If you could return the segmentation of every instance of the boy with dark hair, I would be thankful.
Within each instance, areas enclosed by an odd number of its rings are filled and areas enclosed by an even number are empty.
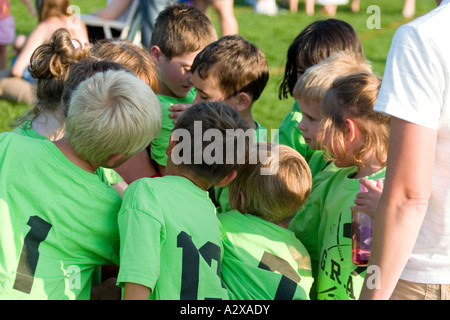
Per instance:
[[[134,182],[127,188],[118,220],[119,224],[121,248],[120,252],[121,260],[118,282],[124,289],[124,299],[167,299],[171,300],[186,299],[228,299],[228,294],[220,279],[220,268],[223,252],[219,220],[217,218],[214,205],[208,195],[208,190],[215,185],[225,185],[235,178],[240,156],[246,156],[249,141],[243,135],[248,126],[237,112],[220,102],[207,102],[194,105],[182,114],[174,128],[167,151],[167,175],[159,178],[144,178]],[[215,139],[210,140],[207,136],[213,135]]]
[[[197,93],[194,103],[205,101],[216,101],[220,100],[234,109],[245,119],[249,127],[254,130],[254,141],[267,141],[267,134],[266,129],[254,119],[252,113],[252,106],[262,93],[269,79],[268,64],[264,53],[256,46],[240,35],[232,35],[223,37],[205,47],[197,56],[192,65],[192,80]],[[230,210],[228,202],[228,187],[215,187],[215,196],[219,212],[226,212]]]

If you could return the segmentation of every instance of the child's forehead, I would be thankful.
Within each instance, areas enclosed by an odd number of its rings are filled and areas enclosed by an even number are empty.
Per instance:
[[[194,85],[194,86],[199,85],[203,87],[204,87],[204,89],[208,88],[209,89],[216,89],[221,91],[219,84],[219,78],[213,73],[208,73],[210,74],[203,76],[205,77],[201,77],[197,69],[193,74],[192,77],[192,81]]]

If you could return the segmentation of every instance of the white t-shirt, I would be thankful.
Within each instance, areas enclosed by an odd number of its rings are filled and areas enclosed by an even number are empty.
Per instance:
[[[449,39],[450,23],[450,0],[443,0],[440,6],[423,16],[399,28],[394,36],[387,61],[381,89],[374,109],[400,119],[433,129],[438,130],[437,144],[435,157],[432,190],[426,215],[413,251],[401,278],[408,281],[424,283],[450,283],[450,43]]]

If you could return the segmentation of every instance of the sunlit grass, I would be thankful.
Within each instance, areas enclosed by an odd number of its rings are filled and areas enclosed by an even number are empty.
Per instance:
[[[253,108],[253,117],[268,129],[276,128],[292,106],[293,100],[289,99],[280,101],[277,94],[279,84],[283,75],[287,48],[298,33],[309,24],[315,20],[328,18],[327,16],[320,14],[320,7],[316,6],[317,14],[313,17],[308,17],[304,12],[304,5],[301,0],[298,13],[291,13],[286,10],[274,17],[255,14],[250,6],[244,4],[243,0],[235,0],[235,14],[238,20],[240,33],[250,41],[260,47],[265,54],[269,64],[270,76],[269,82],[264,92]],[[385,62],[393,35],[397,28],[408,21],[401,16],[403,1],[379,0],[370,1],[361,1],[361,10],[357,13],[351,12],[350,5],[339,7],[336,18],[346,21],[353,25],[360,36],[366,56],[372,63],[373,69],[378,75],[382,76],[384,72]],[[0,131],[10,131],[9,123],[18,115],[27,110],[29,106],[22,104],[15,104],[0,99]],[[12,0],[12,11],[16,21],[17,33],[29,33],[36,24],[36,19],[31,19],[20,0]],[[73,0],[72,4],[80,6],[82,13],[88,13],[103,8],[105,0]],[[366,12],[367,7],[375,3],[380,9],[380,28],[372,29],[368,28],[367,21],[372,14]],[[435,7],[435,2],[430,0],[417,0],[417,15],[423,14]],[[216,14],[211,11],[211,18],[217,28],[218,22]]]

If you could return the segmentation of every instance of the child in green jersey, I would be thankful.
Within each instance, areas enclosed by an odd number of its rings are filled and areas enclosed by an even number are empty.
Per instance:
[[[308,162],[313,178],[313,182],[312,193],[304,207],[295,215],[290,223],[289,227],[306,247],[310,255],[313,268],[313,274],[317,274],[317,265],[319,258],[317,245],[318,237],[318,231],[320,218],[317,214],[312,214],[310,208],[316,206],[323,195],[323,189],[324,182],[332,176],[337,169],[328,159],[324,157],[321,146],[317,141],[319,130],[319,126],[322,120],[322,115],[319,109],[319,103],[336,78],[360,71],[371,71],[371,66],[364,57],[347,52],[339,52],[332,55],[321,62],[307,69],[306,71],[299,79],[292,92],[299,103],[297,105],[302,112],[302,118],[298,125],[302,130],[302,136],[304,137],[309,149],[315,151],[311,156]]]
[[[156,94],[158,91],[158,80],[154,63],[148,51],[126,40],[120,39],[103,39],[93,44],[91,51],[91,55],[98,58],[112,61],[123,65],[133,72],[143,81],[152,88]],[[146,177],[153,177],[157,172],[155,166],[152,162],[150,156],[150,145],[148,148],[130,158],[127,162],[115,169],[124,180],[128,184],[139,178]]]
[[[252,107],[255,101],[260,97],[267,83],[269,76],[267,60],[263,52],[256,46],[240,35],[232,35],[223,37],[205,47],[197,56],[192,65],[192,80],[197,93],[194,103],[205,101],[221,101],[230,106],[242,115],[250,128],[254,130],[254,141],[267,141],[267,130],[253,118]],[[230,210],[228,203],[228,187],[215,187],[215,197],[220,212],[226,212]]]
[[[166,151],[171,133],[174,126],[173,120],[169,116],[169,108],[173,105],[180,103],[186,103],[191,104],[195,97],[195,91],[192,86],[191,64],[198,53],[208,44],[216,40],[217,35],[213,25],[207,16],[196,8],[182,4],[175,4],[168,7],[159,14],[156,20],[150,44],[150,54],[156,66],[159,86],[158,95],[163,113],[163,122],[160,134],[151,143],[151,156],[156,163],[160,175],[164,176],[167,158]]]
[[[381,79],[371,73],[365,72],[359,72],[337,79],[321,101],[319,107],[324,119],[319,130],[319,141],[326,149],[336,167],[342,168],[323,184],[321,201],[311,214],[319,215],[320,219],[318,248],[320,256],[317,280],[317,299],[358,299],[362,286],[365,274],[365,268],[352,264],[351,209],[356,196],[360,191],[360,178],[365,178],[371,180],[378,180],[384,178],[390,127],[390,118],[373,110],[379,90]]]
[[[119,256],[117,215],[122,201],[119,194],[98,179],[94,172],[99,166],[112,168],[121,164],[129,157],[145,148],[161,127],[161,112],[157,98],[150,88],[129,71],[115,70],[98,73],[82,82],[72,94],[69,110],[65,123],[64,139],[56,141],[30,138],[12,133],[0,134],[0,229],[0,299],[90,299],[93,271],[97,266],[119,262]]]
[[[342,51],[347,51],[363,56],[362,44],[355,30],[351,25],[344,21],[336,19],[327,19],[313,22],[300,32],[290,45],[287,54],[285,71],[283,79],[279,88],[278,95],[280,99],[285,99],[289,96],[294,96],[293,91],[296,84],[301,75],[309,68],[325,59],[334,53]],[[308,162],[314,151],[309,148],[303,137],[298,125],[302,118],[302,113],[296,100],[291,110],[286,116],[281,123],[279,127],[279,143],[287,145],[293,148],[303,155]],[[312,172],[313,176],[316,172]]]
[[[369,63],[363,56],[354,54],[349,52],[339,52],[333,54],[318,64],[308,69],[299,79],[293,90],[293,94],[297,102],[297,106],[303,116],[297,127],[301,130],[303,139],[307,145],[309,150],[314,150],[308,161],[313,178],[330,163],[324,158],[320,147],[317,143],[318,126],[322,119],[318,106],[325,93],[331,86],[334,80],[340,77],[354,72],[363,71],[371,72],[371,67]]]
[[[305,202],[311,191],[311,173],[305,160],[298,152],[287,146],[270,143],[258,143],[251,151],[248,162],[239,168],[236,179],[231,182],[229,192],[231,206],[234,210],[218,215],[222,225],[222,235],[224,247],[224,256],[222,264],[222,276],[232,299],[279,300],[304,300],[309,299],[309,291],[313,282],[309,253],[292,232],[284,227],[285,223]]]
[[[213,186],[227,184],[235,177],[239,163],[245,163],[249,140],[244,133],[248,128],[244,119],[234,110],[220,102],[205,102],[194,105],[185,111],[175,125],[167,151],[167,173],[164,177],[138,179],[126,189],[118,220],[120,233],[120,265],[118,284],[124,286],[124,299],[221,299],[228,299],[228,293],[221,280],[220,269],[223,253],[219,221],[215,212],[215,207],[208,194],[208,190]]]

